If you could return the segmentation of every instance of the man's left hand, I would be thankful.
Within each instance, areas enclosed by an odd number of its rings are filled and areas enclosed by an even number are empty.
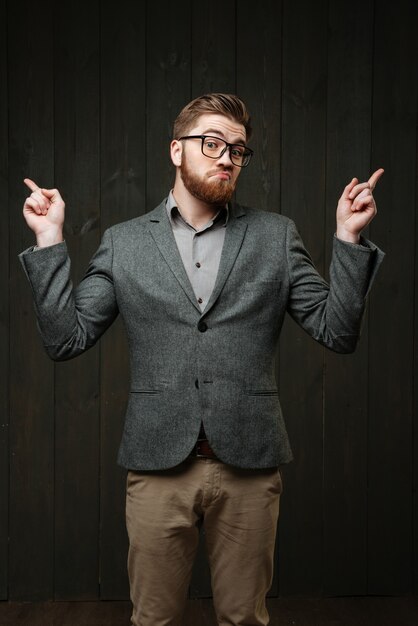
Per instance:
[[[357,243],[359,242],[361,232],[371,221],[375,216],[377,212],[375,201],[373,197],[373,191],[384,170],[381,168],[374,172],[367,182],[361,183],[355,178],[346,186],[342,195],[338,203],[336,216],[337,222],[337,229],[336,234],[338,238],[348,242]]]

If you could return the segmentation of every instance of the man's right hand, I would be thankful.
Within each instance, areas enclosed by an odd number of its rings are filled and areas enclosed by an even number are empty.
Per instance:
[[[31,179],[25,178],[24,182],[32,192],[30,196],[26,198],[23,209],[23,215],[29,227],[36,235],[38,247],[46,247],[63,241],[63,230],[65,210],[65,204],[60,194],[57,189],[47,189],[41,188]]]

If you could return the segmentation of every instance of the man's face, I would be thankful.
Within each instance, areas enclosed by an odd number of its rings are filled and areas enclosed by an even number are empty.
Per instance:
[[[221,157],[216,159],[210,158],[201,153],[201,139],[189,139],[181,141],[182,147],[180,170],[180,175],[184,185],[191,195],[205,202],[212,204],[223,205],[229,201],[233,194],[241,168],[231,162],[228,148]],[[194,127],[186,135],[207,135],[223,139],[229,143],[245,144],[246,135],[244,126],[220,114],[204,114],[199,117]]]

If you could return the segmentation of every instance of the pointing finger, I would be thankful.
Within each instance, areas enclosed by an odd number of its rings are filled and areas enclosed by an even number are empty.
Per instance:
[[[374,189],[379,179],[383,174],[384,173],[384,169],[383,168],[379,168],[379,169],[375,171],[369,179],[368,182],[372,190]]]
[[[32,180],[28,178],[25,178],[23,182],[28,186],[31,191],[37,191],[40,189],[36,183]]]

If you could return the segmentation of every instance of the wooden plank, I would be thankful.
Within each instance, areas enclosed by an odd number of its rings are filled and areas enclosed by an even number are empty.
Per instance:
[[[53,412],[54,386],[53,365],[43,351],[37,331],[30,290],[16,255],[35,241],[22,218],[22,207],[27,191],[23,184],[24,175],[47,184],[53,182],[53,52],[52,36],[34,36],[33,14],[27,10],[27,3],[18,0],[8,4],[9,115],[9,135],[11,139],[9,155],[9,180],[14,182],[10,189],[10,288],[13,295],[10,308],[10,340],[13,347],[10,356],[10,554],[9,597],[13,599],[44,599],[52,597],[53,581],[53,524],[54,416]],[[45,33],[53,33],[52,2],[37,4],[36,19]]]
[[[101,21],[102,42],[101,49],[101,222],[102,230],[113,224],[145,213],[146,183],[146,83],[145,77],[146,64],[146,25],[141,4],[123,0],[118,19],[115,23],[113,6],[106,4],[102,6]],[[130,378],[126,339],[121,320],[117,320],[101,340],[101,447],[100,504],[101,531],[100,538],[100,592],[102,600],[129,598],[129,591],[126,567],[128,546],[125,523],[125,492],[126,472],[116,465],[117,451],[121,438]]]
[[[263,11],[248,11],[247,7],[241,3],[237,3],[237,94],[242,97],[250,112],[253,129],[253,140],[249,142],[255,153],[250,165],[241,173],[236,194],[237,202],[264,210],[280,212],[281,98],[282,10],[282,1],[268,0],[263,4]],[[279,592],[279,583],[277,554],[273,583],[269,595],[277,596]],[[279,536],[276,545],[279,553]]]
[[[236,197],[239,202],[264,210],[280,212],[280,161],[281,139],[281,76],[282,34],[282,1],[268,0],[263,4],[263,11],[250,11],[241,3],[237,3],[237,94],[242,97],[249,109],[253,128],[253,139],[249,143],[255,152],[250,165],[241,172]]]
[[[370,369],[368,544],[369,556],[368,579],[368,592],[372,594],[400,594],[412,591],[412,571],[413,529],[412,506],[413,468],[412,449],[413,336],[415,207],[412,201],[416,188],[417,43],[416,30],[416,5],[408,0],[404,0],[395,6],[389,3],[375,3],[375,32],[372,146],[372,167],[386,167],[386,179],[382,179],[379,201],[379,215],[371,227],[372,237],[388,255],[372,296],[370,306]]]
[[[181,109],[187,104],[191,97],[191,0],[181,0],[177,3],[164,3],[164,20],[161,19],[161,6],[157,3],[150,3],[147,13],[147,164],[147,210],[154,208],[167,195],[173,184],[174,178],[174,169],[169,154],[169,145],[172,138],[172,130],[174,121]]]
[[[236,66],[236,29],[235,0],[203,0],[198,3],[192,3],[192,97],[197,97],[203,94],[213,92],[231,93],[235,92]],[[221,14],[223,19],[218,19]]]
[[[368,357],[367,324],[365,319],[362,338],[354,355],[339,355],[326,351],[325,363],[324,398],[324,592],[330,595],[359,595],[367,593],[367,422],[368,400]],[[327,173],[326,254],[328,266],[330,260],[335,229],[335,208],[343,189],[354,176],[366,181],[369,176],[371,149],[371,126],[373,31],[373,2],[357,0],[349,5],[341,0],[329,4],[327,143]]]
[[[313,3],[285,0],[283,17],[282,148],[281,158],[282,212],[295,220],[307,248],[320,272],[324,270],[324,221],[326,142],[327,5],[325,1]],[[295,461],[285,472],[285,489],[282,499],[279,553],[280,593],[319,594],[322,588],[322,485],[323,349],[306,336],[294,323],[287,320],[282,333],[280,357],[280,394]]]
[[[8,228],[4,225],[0,231],[0,289],[2,296],[0,300],[0,600],[7,600],[8,588],[8,530],[9,484],[9,370],[9,235]],[[0,205],[6,209],[8,205],[8,147],[7,143],[8,129],[7,57],[7,32],[6,1],[2,0],[0,4],[0,83],[1,87],[0,110]]]
[[[54,566],[56,599],[96,599],[99,593],[99,437],[99,351],[95,348],[77,359],[56,365],[55,404],[55,541]],[[76,2],[66,7],[66,18],[55,31],[55,183],[66,201],[65,237],[72,262],[73,281],[77,285],[86,270],[89,259],[99,243],[99,121],[100,99],[98,2],[88,3]]]
[[[414,551],[414,586],[413,591],[418,596],[418,525],[415,520],[418,520],[418,428],[414,425],[414,450],[413,454],[414,460],[414,466],[413,489],[414,496],[413,505],[414,535],[413,539]],[[414,385],[413,398],[414,398],[413,413],[416,425],[416,416],[418,416],[418,290],[415,286],[414,319],[414,346],[413,350],[414,358]],[[416,217],[415,222],[416,231],[415,234],[415,261],[414,284],[418,286],[418,220]],[[415,182],[415,216],[418,216],[418,173]],[[416,164],[418,164],[418,106],[417,108],[417,124],[416,147]],[[414,64],[418,71],[418,50],[417,57]]]
[[[414,526],[414,536],[413,540],[414,544],[414,593],[418,596],[418,525],[415,521],[418,520],[418,428],[414,427],[414,478],[413,489],[414,495],[412,520],[415,520]],[[414,400],[413,415],[418,416],[418,289],[415,289],[414,320],[414,390],[413,394]],[[415,181],[415,216],[418,216],[418,105],[417,107],[417,128],[415,161],[417,175]],[[415,269],[414,284],[418,285],[418,219],[415,219]],[[417,71],[418,71],[418,51],[415,59]]]
[[[414,438],[413,441],[413,465],[414,469],[413,482],[413,510],[412,514],[413,526],[413,593],[418,596],[418,484],[418,428],[416,427],[418,412],[418,287],[418,218],[417,220],[418,212],[418,101],[416,110],[417,126],[415,160],[415,222],[414,255],[415,259],[414,278],[415,291],[414,306],[414,314],[413,323],[414,327],[413,362],[413,379],[414,383],[413,396],[413,416],[415,416],[413,427]],[[411,63],[418,73],[418,43],[415,36],[415,45],[412,51]],[[415,3],[411,8],[411,12],[413,20],[417,25],[418,21],[418,8]]]

